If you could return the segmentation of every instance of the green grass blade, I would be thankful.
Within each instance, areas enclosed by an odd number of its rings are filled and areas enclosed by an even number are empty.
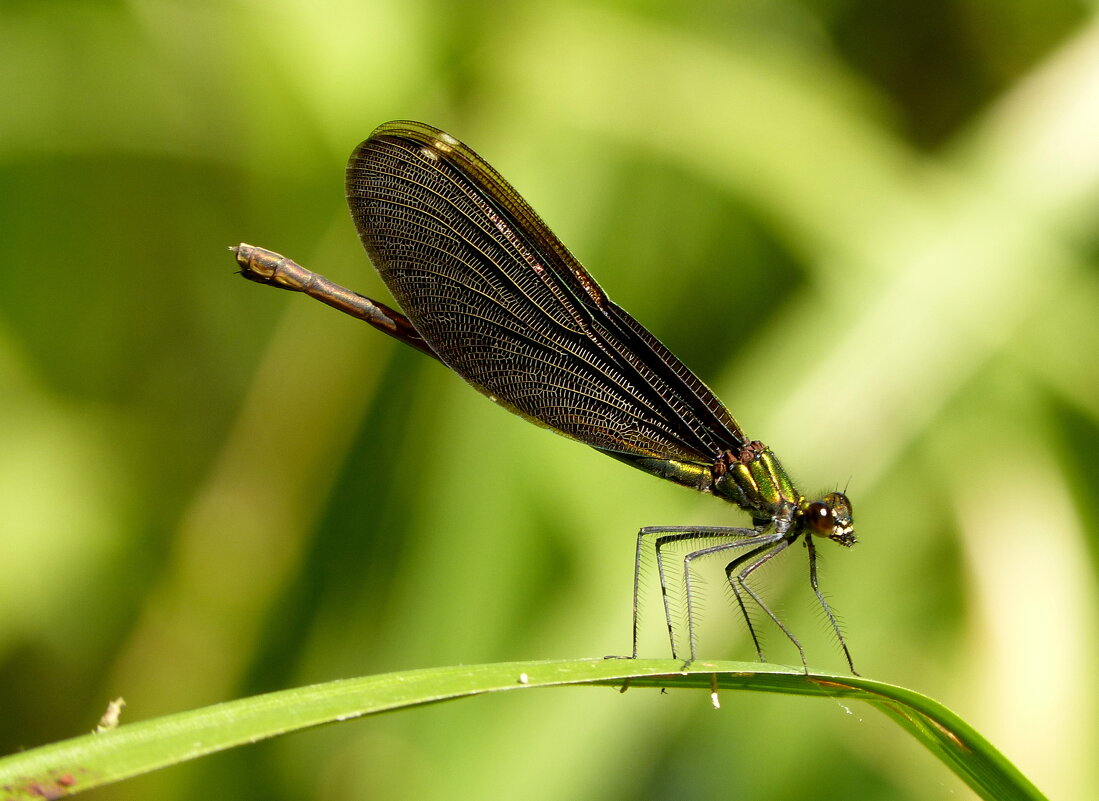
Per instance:
[[[656,660],[595,659],[526,663],[522,662],[426,669],[351,679],[271,693],[132,724],[0,758],[0,786],[5,800],[57,798],[223,750],[306,728],[382,712],[492,692],[569,685],[592,685],[639,688],[744,690],[862,700],[879,709],[903,726],[983,798],[998,801],[1035,801],[1045,797],[984,738],[948,709],[921,694],[882,682],[841,675],[803,673],[777,666],[735,662],[699,662],[684,671],[678,661]]]

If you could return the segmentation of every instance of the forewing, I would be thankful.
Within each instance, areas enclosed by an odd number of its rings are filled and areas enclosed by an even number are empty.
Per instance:
[[[349,206],[367,253],[407,316],[443,362],[480,391],[534,422],[599,449],[685,461],[710,462],[720,450],[742,446],[746,438],[724,406],[698,378],[630,315],[610,301],[587,272],[514,189],[475,152],[443,132],[420,123],[402,121],[384,124],[354,151],[346,174]]]

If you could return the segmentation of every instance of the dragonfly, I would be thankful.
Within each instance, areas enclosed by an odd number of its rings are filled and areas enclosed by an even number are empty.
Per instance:
[[[524,418],[649,474],[732,503],[750,515],[751,526],[647,526],[638,532],[634,557],[632,658],[637,658],[643,554],[655,553],[672,655],[689,663],[697,660],[698,590],[694,564],[703,559],[728,559],[723,573],[761,661],[765,661],[759,628],[749,612],[753,603],[797,649],[805,672],[809,671],[802,643],[748,582],[754,573],[801,539],[808,553],[810,583],[853,674],[855,669],[842,629],[818,583],[816,540],[830,540],[848,548],[856,543],[850,500],[838,490],[813,499],[801,494],[771,448],[747,436],[717,396],[646,328],[614,302],[522,197],[486,160],[454,137],[425,123],[403,120],[384,123],[353,151],[346,170],[346,197],[364,249],[402,311],[339,286],[278,253],[243,243],[232,248],[242,276],[252,281],[309,295],[438,360],[491,400]],[[669,553],[675,553],[686,607],[687,654],[678,646],[669,594]]]

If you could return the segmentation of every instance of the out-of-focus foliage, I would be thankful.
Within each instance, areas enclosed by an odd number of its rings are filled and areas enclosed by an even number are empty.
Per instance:
[[[523,193],[608,290],[714,387],[751,435],[769,442],[806,490],[843,485],[855,502],[860,546],[823,550],[823,578],[864,675],[911,686],[954,707],[1052,797],[1090,799],[1098,793],[1096,692],[1099,446],[1099,24],[1087,4],[1056,0],[549,3],[139,2],[6,2],[0,10],[0,565],[0,750],[7,752],[92,729],[110,698],[126,697],[123,722],[278,688],[352,675],[454,663],[599,655],[627,651],[633,532],[648,524],[744,524],[736,510],[630,470],[502,412],[431,361],[307,300],[238,280],[226,246],[243,240],[270,247],[365,293],[386,299],[342,206],[345,156],[380,122],[401,116],[434,123],[474,146]],[[704,695],[571,690],[473,700],[288,737],[101,791],[95,798],[762,798],[914,799],[969,792],[888,722],[829,702],[739,695],[715,714]],[[760,582],[823,669],[843,666],[809,594],[801,552],[777,560]],[[714,585],[701,650],[716,657],[750,657],[743,629]],[[663,656],[658,615],[648,615],[643,651]],[[797,654],[769,630],[770,658],[794,663]]]

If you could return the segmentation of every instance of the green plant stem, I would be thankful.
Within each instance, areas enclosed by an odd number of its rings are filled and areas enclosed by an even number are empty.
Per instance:
[[[937,702],[910,690],[877,681],[844,675],[806,674],[779,666],[734,662],[697,662],[687,668],[671,660],[594,659],[434,668],[343,680],[256,696],[119,727],[22,752],[0,759],[0,786],[4,800],[54,798],[114,782],[211,753],[306,728],[378,713],[492,692],[570,685],[741,690],[862,700],[876,707],[903,726],[984,799],[1007,801],[1045,798],[1012,764],[968,724]]]

